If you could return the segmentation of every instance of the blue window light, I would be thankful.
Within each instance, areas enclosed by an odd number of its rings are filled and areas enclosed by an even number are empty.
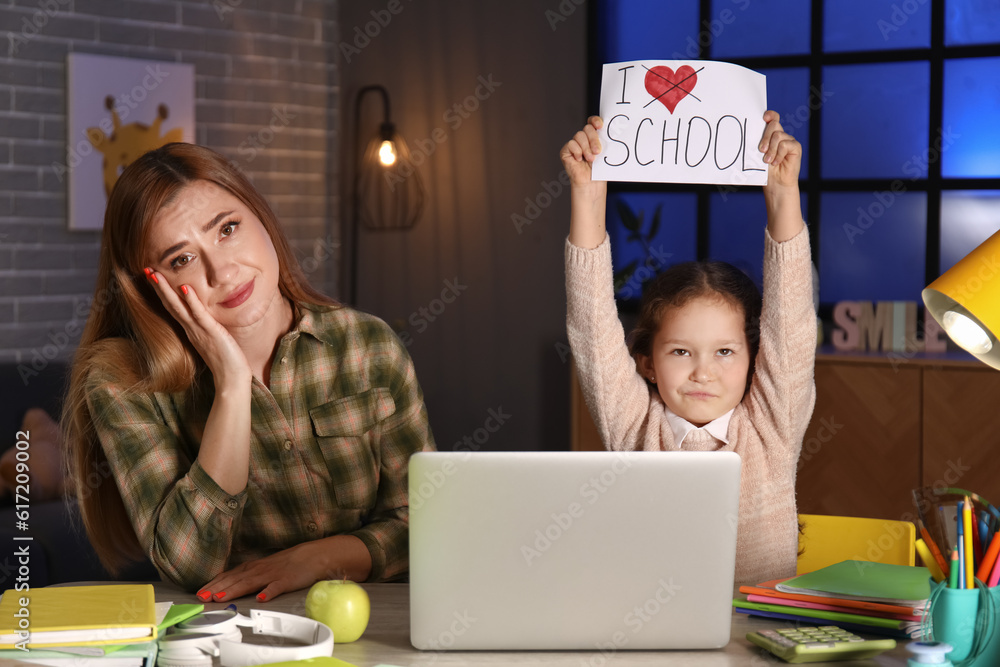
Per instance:
[[[940,151],[943,177],[1000,177],[1000,62],[1000,58],[969,58],[946,60],[944,66],[944,88],[943,131],[931,155]]]
[[[715,36],[710,52],[713,59],[810,53],[810,31],[811,3],[800,0],[712,0],[712,19],[708,26],[699,26],[703,33]]]
[[[940,273],[947,271],[970,252],[997,231],[1000,226],[1000,191],[947,191],[942,193],[941,206],[941,228]]]
[[[945,4],[945,44],[949,46],[954,45],[979,44],[1000,42],[1000,4],[993,0],[948,0]]]
[[[762,192],[739,192],[731,193],[721,192],[712,194],[710,198],[710,240],[709,257],[714,260],[725,261],[738,267],[753,279],[758,288],[762,288],[762,264],[764,248],[764,229],[766,225],[766,213]]]
[[[828,96],[822,116],[822,177],[827,178],[927,178],[927,165],[921,158],[926,149],[929,129],[929,63],[925,61],[892,63],[832,66],[824,68],[823,89]]]
[[[605,63],[649,59],[690,59],[698,57],[698,2],[666,3],[655,0],[618,0],[603,3],[601,31],[605,41],[603,58]]]
[[[824,5],[824,50],[828,52],[914,48],[928,48],[930,44],[930,2],[915,0],[908,2],[900,0],[828,0]]]
[[[805,68],[771,68],[758,70],[767,77],[767,96],[768,108],[775,110],[781,115],[781,123],[786,132],[793,135],[803,146],[803,157],[800,178],[804,179],[808,177],[808,143],[810,119],[815,111],[822,103],[822,91],[811,91],[809,87],[809,71]]]
[[[761,191],[744,191],[732,193],[721,191],[710,195],[710,242],[709,255],[710,259],[728,262],[739,268],[752,278],[760,289],[763,283],[764,230],[767,223],[767,218],[763,195]],[[807,198],[804,193],[801,197],[801,209],[805,210]]]
[[[697,196],[692,193],[618,193],[609,197],[607,227],[611,245],[616,284],[616,299],[627,301],[639,300],[642,288],[647,280],[671,265],[696,259]]]
[[[902,184],[895,192],[890,190],[870,192],[824,193],[821,200],[820,256],[819,261],[821,303],[828,303],[846,300],[896,300],[919,301],[925,277],[927,193],[907,190]]]

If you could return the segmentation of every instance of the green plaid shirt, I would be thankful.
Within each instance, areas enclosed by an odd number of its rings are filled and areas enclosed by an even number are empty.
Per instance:
[[[300,543],[342,533],[359,537],[369,549],[373,563],[369,582],[396,579],[408,572],[408,525],[407,464],[412,452],[435,449],[422,396],[409,355],[393,331],[378,318],[343,307],[300,306],[298,325],[280,340],[271,370],[270,388],[253,379],[249,482],[241,493],[229,496],[204,470],[197,459],[201,435],[215,391],[207,371],[189,392],[145,394],[127,390],[105,374],[93,372],[88,383],[88,401],[95,428],[141,545],[163,577],[193,591],[226,569]]]

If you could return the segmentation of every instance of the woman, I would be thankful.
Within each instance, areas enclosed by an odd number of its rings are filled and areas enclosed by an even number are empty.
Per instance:
[[[165,579],[197,592],[203,600],[223,601],[255,592],[261,602],[324,579],[389,580],[407,573],[407,461],[414,451],[434,449],[423,399],[408,353],[390,328],[377,318],[342,307],[308,286],[269,206],[243,175],[220,154],[191,144],[172,143],[143,155],[121,174],[107,205],[94,303],[73,366],[64,420],[76,490],[86,529],[104,565],[113,573],[130,560],[149,558]]]

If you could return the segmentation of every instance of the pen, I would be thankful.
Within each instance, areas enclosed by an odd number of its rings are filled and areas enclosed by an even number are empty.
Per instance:
[[[980,581],[987,582],[994,568],[998,553],[1000,553],[1000,534],[995,535],[981,563],[976,575]]]
[[[958,549],[954,549],[951,554],[951,562],[949,576],[949,588],[956,589],[959,587],[959,571],[960,569]]]
[[[974,589],[974,563],[973,540],[973,533],[971,515],[971,502],[966,495],[964,502],[961,520],[963,521],[964,541],[964,556],[965,588],[970,589]]]
[[[921,519],[917,518],[917,524],[918,528],[924,542],[930,551],[930,553],[941,571],[943,573],[948,571],[948,564],[935,541],[931,537],[929,532]]]

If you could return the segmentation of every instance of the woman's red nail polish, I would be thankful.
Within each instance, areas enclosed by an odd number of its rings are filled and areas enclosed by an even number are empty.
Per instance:
[[[225,592],[221,592],[215,595],[217,600],[222,600],[226,597],[226,593]]]
[[[158,280],[155,274],[152,269],[146,268],[144,271],[148,279],[150,279],[154,284],[158,284]]]
[[[182,293],[185,295],[187,295],[189,290],[188,291],[188,287],[186,285],[182,285],[181,288]]]
[[[258,601],[262,602],[266,601],[267,597],[265,593],[261,592],[255,597]]]
[[[202,591],[198,593],[197,592],[197,597],[204,601],[208,601],[211,597],[212,596],[211,592],[207,591]]]

